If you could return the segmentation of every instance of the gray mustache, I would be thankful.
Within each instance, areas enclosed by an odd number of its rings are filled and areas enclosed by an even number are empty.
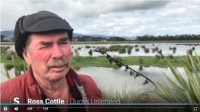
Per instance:
[[[48,70],[49,69],[52,68],[56,68],[66,66],[68,65],[68,63],[65,59],[61,58],[63,59],[54,59],[52,63],[49,65],[47,65]]]

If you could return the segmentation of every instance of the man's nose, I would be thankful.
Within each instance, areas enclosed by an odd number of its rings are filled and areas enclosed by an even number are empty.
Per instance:
[[[52,53],[52,57],[54,58],[58,58],[63,57],[64,54],[63,53],[60,47],[58,46],[60,45],[54,45]]]

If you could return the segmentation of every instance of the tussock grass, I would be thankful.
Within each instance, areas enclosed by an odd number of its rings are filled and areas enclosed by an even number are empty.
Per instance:
[[[122,89],[121,90],[114,88],[111,87],[110,91],[101,90],[102,98],[102,100],[107,101],[111,100],[111,99],[115,101],[120,101],[121,104],[134,104],[157,103],[167,103],[167,101],[160,97],[155,93],[152,91],[133,90],[135,89],[127,90],[126,85],[123,85]],[[143,107],[137,106],[134,107],[139,107],[141,107],[140,108],[130,108],[134,106],[126,105],[122,108],[119,106],[114,107],[116,108],[110,108],[109,105],[106,105],[105,108],[106,112],[170,112],[177,112],[177,110],[175,109],[167,109],[163,110],[162,108],[141,108]]]
[[[166,73],[163,73],[165,78],[170,82],[170,83],[169,87],[165,87],[159,83],[158,84],[158,89],[160,90],[161,94],[158,95],[170,103],[186,103],[195,104],[200,103],[200,70],[199,72],[200,64],[200,59],[199,55],[195,54],[197,55],[194,57],[192,57],[189,53],[188,56],[183,58],[184,61],[183,65],[185,72],[187,76],[187,79],[184,79],[182,74],[176,69],[172,66],[174,65],[172,64],[166,59],[167,64],[168,62],[169,67],[176,79],[177,83],[170,78]],[[193,107],[192,105],[190,112],[191,110],[192,112]]]

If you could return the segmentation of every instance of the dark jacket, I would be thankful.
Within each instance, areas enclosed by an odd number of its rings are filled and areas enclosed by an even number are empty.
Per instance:
[[[14,103],[10,100],[12,100],[13,95],[19,95],[22,97],[23,101],[23,103],[27,103],[27,99],[29,98],[37,100],[43,100],[38,92],[38,89],[37,84],[33,76],[32,70],[30,69],[27,73],[23,74],[5,82],[1,84],[1,93],[0,91],[1,97],[1,103],[10,103],[10,102]],[[88,76],[81,74],[76,74],[76,72],[72,69],[69,71],[73,72],[74,76],[73,80],[76,85],[77,88],[81,94],[83,100],[91,101],[90,99],[100,100],[102,96],[101,97],[101,93],[93,79],[89,76]],[[12,110],[12,112],[15,107],[18,107],[18,112],[44,112],[43,108],[36,109],[38,108],[32,108],[32,111],[29,110],[27,111],[27,107],[30,107],[28,106],[12,106],[14,107],[9,107],[8,110]],[[86,106],[86,112],[104,112],[104,109],[102,108],[91,108],[90,106]],[[2,107],[1,110],[3,109]]]

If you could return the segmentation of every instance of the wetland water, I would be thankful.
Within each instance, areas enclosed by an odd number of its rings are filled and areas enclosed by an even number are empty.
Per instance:
[[[116,88],[119,92],[120,91],[126,86],[126,90],[128,91],[132,89],[132,90],[136,91],[140,90],[144,91],[149,90],[153,90],[156,88],[153,86],[154,85],[150,83],[146,85],[142,85],[142,84],[145,80],[146,79],[140,76],[135,79],[134,80],[134,76],[130,76],[129,72],[127,71],[123,71],[126,69],[123,67],[118,69],[99,67],[82,67],[78,69],[76,69],[74,68],[75,71],[80,74],[85,74],[93,78],[94,80],[97,84],[99,88],[106,91],[110,91],[111,88],[115,90]],[[149,78],[156,83],[157,82],[158,82],[166,86],[169,84],[168,82],[163,75],[162,71],[163,73],[164,71],[167,75],[175,80],[175,79],[169,68],[150,67],[143,67],[143,71],[138,71],[143,74]],[[185,72],[184,72],[183,68],[178,67],[177,70],[186,78]],[[5,76],[3,75],[1,75],[1,82],[5,82],[7,80]],[[8,72],[10,73],[12,77],[16,77],[14,75],[14,71],[13,69]],[[135,70],[139,70],[139,66],[129,66]],[[3,68],[3,64],[0,64],[1,65],[1,69],[5,74],[5,70]]]
[[[146,85],[142,85],[142,83],[146,80],[142,77],[137,77],[135,81],[134,76],[130,76],[128,72],[124,71],[123,67],[119,69],[108,68],[100,67],[94,67],[90,66],[92,67],[81,67],[80,69],[74,70],[81,74],[85,74],[90,76],[94,79],[98,86],[100,88],[104,90],[108,91],[112,88],[116,89],[120,91],[125,85],[127,90],[128,90],[132,89],[136,91],[139,90],[145,90],[143,91],[154,89],[156,88],[150,83]],[[194,46],[197,53],[200,51],[200,46],[190,45],[191,46],[181,45],[175,45],[179,43],[159,43],[151,44],[153,43],[149,43],[147,44],[117,44],[120,45],[134,45],[132,46],[138,45],[140,50],[138,51],[140,52],[136,52],[134,47],[130,55],[126,54],[120,54],[116,52],[107,52],[111,55],[126,56],[154,56],[158,53],[152,53],[151,49],[149,53],[145,53],[141,47],[143,45],[145,45],[147,49],[148,48],[153,48],[157,47],[162,50],[162,54],[164,55],[168,55],[172,54],[173,56],[177,56],[186,55],[186,51]],[[165,72],[167,75],[175,80],[175,79],[169,68],[149,67],[143,67],[143,71],[139,71],[139,66],[129,66],[131,67],[135,70],[136,70],[143,74],[149,78],[156,83],[157,82],[167,86],[169,84],[165,78],[162,72]],[[86,44],[77,44],[75,45],[71,45],[73,46],[72,51],[73,51],[79,47],[81,47],[81,50],[78,50],[80,56],[89,56],[88,52],[90,49],[94,49],[93,46],[98,47],[104,47],[102,46],[108,47],[111,45],[117,45],[115,44],[87,44],[87,46],[91,46],[92,48],[87,49],[85,48]],[[186,79],[186,76],[183,68],[179,67],[177,69]],[[1,73],[1,82],[5,82],[7,80],[5,76]],[[173,54],[173,50],[169,50],[169,47],[176,47],[176,53]],[[5,71],[4,67],[2,63],[0,63],[1,69],[1,71],[5,73]],[[103,56],[99,53],[93,52],[93,56]],[[13,78],[14,76],[14,71],[13,69],[8,72],[10,73]],[[14,50],[14,46],[12,44],[11,49]],[[200,43],[195,43],[198,44]]]
[[[156,52],[152,53],[152,48],[158,47],[159,50],[162,50],[162,54],[165,55],[170,55],[177,56],[186,55],[186,51],[192,48],[193,47],[195,47],[195,51],[197,52],[200,51],[200,45],[197,46],[193,45],[176,45],[180,43],[176,43],[146,43],[144,44],[86,44],[78,44],[72,45],[72,52],[73,52],[79,47],[81,47],[81,50],[78,50],[80,56],[89,56],[88,51],[91,49],[95,49],[92,47],[108,47],[112,45],[131,45],[133,46],[138,45],[139,47],[135,47],[137,48],[139,48],[139,50],[137,53],[134,46],[133,48],[132,51],[130,55],[126,53],[124,54],[120,54],[117,52],[106,52],[110,54],[110,55],[127,56],[154,56],[159,53]],[[141,47],[143,45],[145,45],[145,47],[150,49],[149,53],[145,53]],[[173,50],[170,50],[169,47],[176,47],[176,51],[177,52],[173,53]],[[93,52],[93,56],[103,56],[99,53]],[[15,51],[14,47],[12,44],[11,49]],[[91,46],[91,48],[85,48],[85,46]],[[188,43],[181,43],[182,44],[190,44]],[[198,43],[191,43],[194,44],[200,44]],[[3,45],[1,46],[5,46],[7,45]]]

